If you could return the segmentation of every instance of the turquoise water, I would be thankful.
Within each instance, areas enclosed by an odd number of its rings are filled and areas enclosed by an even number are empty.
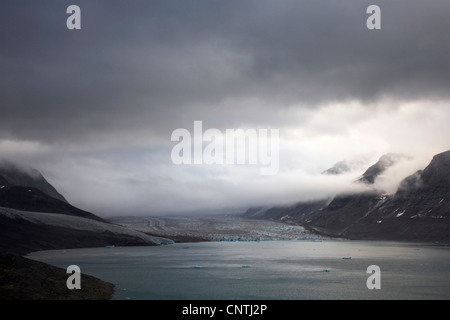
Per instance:
[[[115,299],[151,300],[162,299],[180,300],[189,299],[207,300],[224,299],[276,299],[289,300],[312,299],[450,299],[450,247],[394,242],[346,241],[326,240],[318,242],[306,241],[217,242],[183,243],[157,247],[123,247],[44,251],[33,253],[27,257],[65,268],[74,264],[81,268],[81,272],[101,278],[116,285]],[[368,290],[366,282],[371,275],[366,272],[370,265],[379,265],[381,289]]]

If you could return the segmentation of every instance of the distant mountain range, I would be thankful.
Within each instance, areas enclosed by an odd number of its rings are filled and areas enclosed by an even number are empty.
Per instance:
[[[113,245],[155,245],[173,242],[171,240],[152,236],[143,233],[110,223],[92,213],[80,209],[70,204],[43,176],[40,172],[34,169],[20,167],[9,162],[1,161],[0,166],[0,252],[18,254],[22,255],[33,251],[64,248],[95,247]]]
[[[336,195],[333,199],[324,199],[319,201],[301,202],[293,206],[266,208],[250,208],[243,216],[250,218],[280,220],[292,223],[298,223],[312,230],[332,236],[356,239],[375,239],[425,241],[450,241],[450,151],[435,155],[427,167],[404,179],[393,195],[386,195],[381,190],[371,189],[362,193]],[[378,162],[371,166],[355,183],[362,183],[368,185],[374,184],[377,178],[389,168],[407,156],[396,154],[388,154],[381,157]],[[340,174],[346,171],[341,163],[322,173],[326,174]]]

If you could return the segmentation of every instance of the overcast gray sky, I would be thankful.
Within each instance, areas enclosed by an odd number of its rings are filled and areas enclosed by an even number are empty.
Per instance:
[[[404,167],[401,174],[393,174],[397,179],[427,164],[434,154],[450,149],[450,25],[448,0],[335,1],[331,0],[240,0],[52,1],[3,0],[0,4],[0,156],[39,168],[71,203],[99,214],[153,214],[175,211],[288,203],[329,195],[352,188],[353,176],[323,177],[320,173],[342,159],[365,159],[359,171],[386,152],[403,152],[416,159]],[[175,166],[169,156],[175,143],[169,139],[176,128],[193,129],[194,120],[202,120],[204,128],[274,128],[280,130],[280,170],[276,176],[263,176],[252,166],[189,165]],[[81,30],[68,30],[66,9],[71,3],[81,7]],[[381,7],[381,30],[368,30],[366,9],[372,3]]]

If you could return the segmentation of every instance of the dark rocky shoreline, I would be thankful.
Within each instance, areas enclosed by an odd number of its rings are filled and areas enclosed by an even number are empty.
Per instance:
[[[66,270],[16,255],[0,253],[0,300],[108,300],[112,299],[114,292],[114,285],[89,275],[81,274],[81,290],[69,290],[65,284],[70,274],[66,274]]]

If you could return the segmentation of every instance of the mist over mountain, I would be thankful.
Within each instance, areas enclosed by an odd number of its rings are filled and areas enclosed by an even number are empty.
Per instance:
[[[153,237],[143,233],[112,224],[92,213],[80,209],[68,203],[65,199],[43,176],[40,172],[35,169],[18,166],[9,162],[3,161],[0,167],[0,252],[19,254],[24,254],[32,251],[63,248],[94,247],[112,245],[156,245],[166,243],[171,243],[171,240],[158,237]]]
[[[336,197],[331,204],[311,221],[310,225],[320,230],[336,235],[353,238],[365,238],[446,241],[450,240],[450,151],[436,155],[425,169],[405,178],[401,183],[396,193],[392,195],[385,195],[377,193],[369,193],[361,195],[351,195]]]
[[[4,207],[27,211],[42,212],[47,212],[77,216],[91,219],[99,221],[104,221],[103,219],[89,212],[77,208],[72,205],[58,192],[54,186],[49,183],[39,171],[34,168],[19,166],[3,159],[0,163],[0,207]]]
[[[357,193],[337,194],[333,199],[311,202],[301,202],[293,206],[275,207],[264,209],[251,208],[243,215],[250,218],[258,218],[279,220],[298,223],[324,234],[357,239],[386,239],[405,240],[450,241],[450,150],[436,155],[425,169],[416,172],[402,180],[396,192],[390,196],[377,188],[370,188]],[[383,172],[397,162],[406,158],[402,155],[389,154],[381,157],[379,161],[370,167],[357,182],[372,185]]]
[[[389,153],[380,157],[380,158],[375,164],[371,166],[364,172],[362,176],[358,181],[369,184],[374,184],[376,179],[382,174],[390,167],[401,161],[407,159],[411,158],[402,154]]]
[[[339,161],[329,168],[320,173],[323,175],[340,175],[353,172],[362,172],[366,170],[367,166],[370,161],[366,155],[360,155],[354,157],[350,159],[346,159]]]
[[[0,188],[15,186],[25,186],[32,187],[38,189],[49,196],[62,201],[67,202],[63,195],[60,194],[43,176],[39,171],[33,168],[19,166],[7,160],[2,159],[4,160],[0,160]]]
[[[82,9],[82,29],[67,30],[67,1],[0,1],[0,157],[10,161],[0,161],[0,250],[20,254],[36,250],[118,245],[160,245],[171,241],[113,225],[106,217],[213,213],[220,209],[249,208],[244,217],[300,224],[311,230],[334,236],[358,239],[388,239],[442,241],[450,240],[448,153],[439,153],[450,148],[450,54],[450,0],[375,1],[382,11],[381,30],[369,30],[366,23],[370,17],[367,1],[285,1],[263,0],[189,1],[115,0],[101,1],[79,0],[74,3]],[[191,133],[193,157],[203,152],[195,144],[207,147],[206,130],[279,130],[278,173],[272,176],[260,176],[258,166],[243,164],[175,164],[171,156],[175,143],[171,138],[177,128]],[[196,135],[195,121],[202,121],[202,134]]]
[[[429,165],[423,170],[418,171],[412,175],[404,179],[399,186],[398,191],[377,209],[380,215],[384,217],[408,217],[413,219],[420,218],[425,218],[442,219],[445,221],[450,218],[450,151],[435,155]]]

